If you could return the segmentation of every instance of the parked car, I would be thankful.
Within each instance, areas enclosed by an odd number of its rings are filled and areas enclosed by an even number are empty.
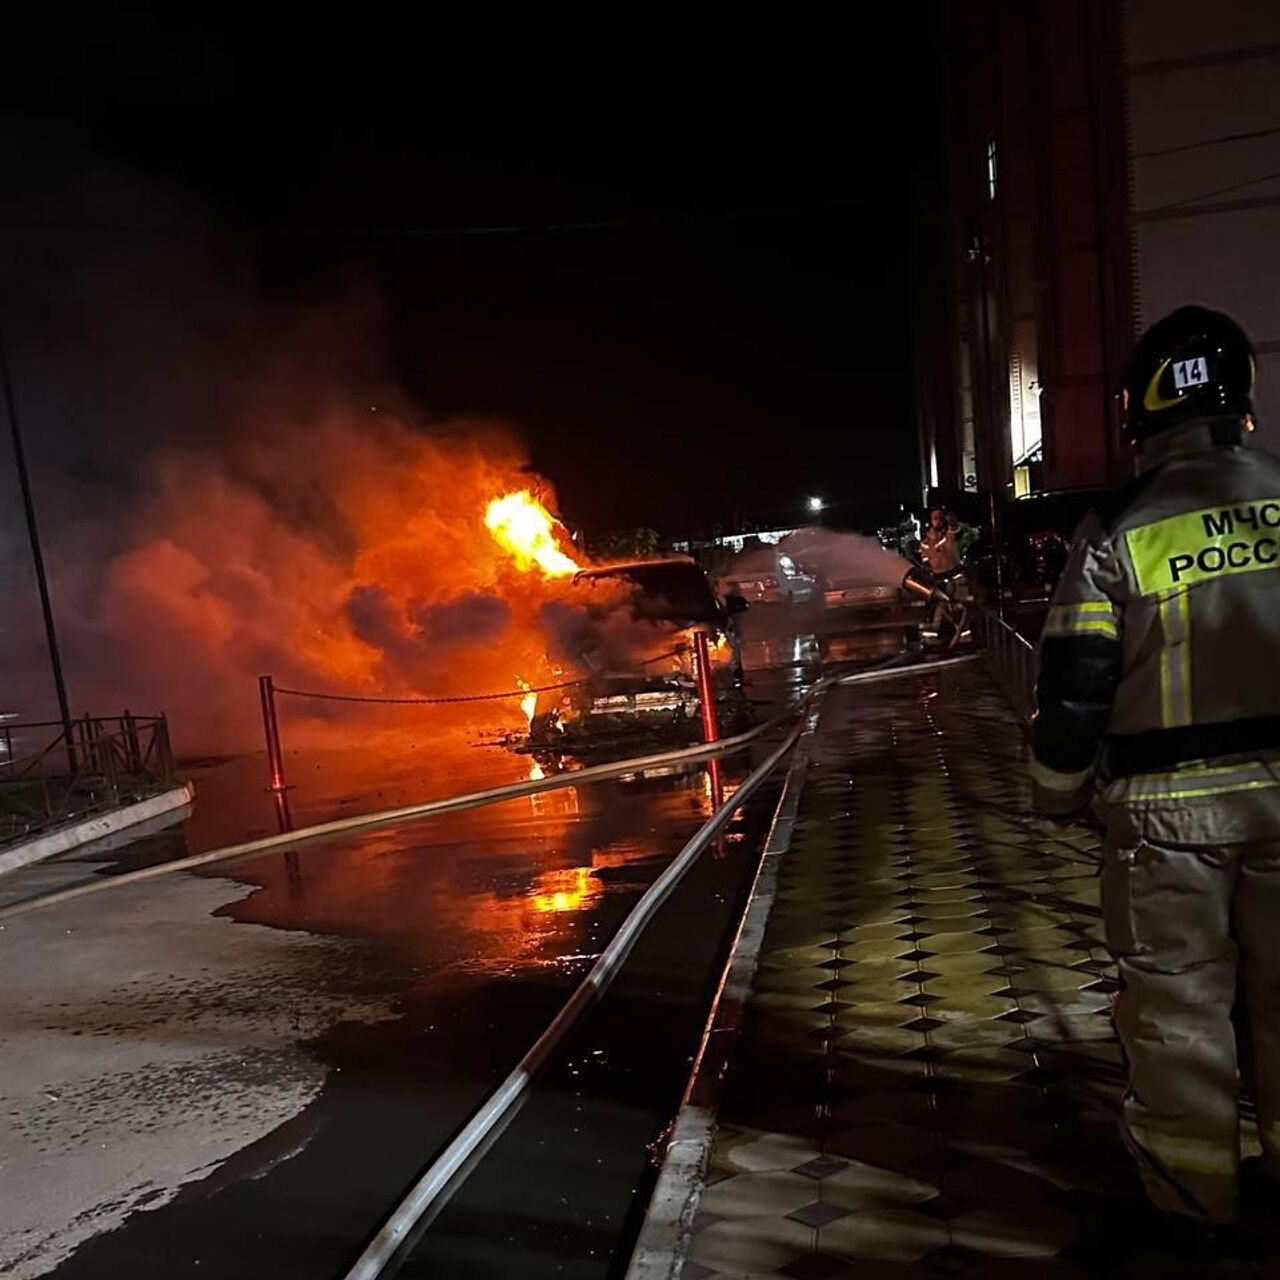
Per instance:
[[[569,681],[579,672],[585,680],[573,688],[539,693],[530,729],[530,745],[562,750],[643,727],[681,738],[701,728],[693,632],[707,632],[717,706],[723,722],[732,722],[746,712],[742,666],[735,619],[748,605],[742,595],[717,596],[705,572],[689,557],[670,557],[658,560],[634,561],[582,570],[573,577],[572,586],[581,591],[582,603],[573,609],[560,653],[551,656],[551,670]]]
[[[787,552],[774,545],[755,547],[736,556],[727,572],[717,580],[717,590],[722,597],[738,595],[751,604],[792,604],[805,602],[812,598],[815,588],[815,578],[801,570]]]
[[[876,611],[891,610],[904,604],[906,600],[900,586],[882,583],[838,581],[824,585],[823,600],[826,608],[866,609]]]
[[[782,540],[781,548],[804,571],[813,576],[820,599],[827,609],[854,610],[873,615],[876,621],[902,610],[910,601],[901,588],[901,583],[910,565],[900,557],[886,550],[876,538],[855,533],[816,529],[802,529]]]

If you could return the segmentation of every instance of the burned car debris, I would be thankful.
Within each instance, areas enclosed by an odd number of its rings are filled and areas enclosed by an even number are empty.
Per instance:
[[[540,691],[530,724],[529,750],[595,748],[622,737],[633,744],[637,733],[652,733],[665,741],[692,739],[701,732],[693,636],[703,630],[708,636],[716,703],[722,725],[741,724],[748,712],[735,616],[748,606],[740,596],[717,597],[704,571],[689,557],[670,558],[625,562],[579,570],[572,578],[571,604],[551,606],[544,620],[558,650],[549,656],[548,671],[568,682],[579,672],[582,678],[569,689]]]

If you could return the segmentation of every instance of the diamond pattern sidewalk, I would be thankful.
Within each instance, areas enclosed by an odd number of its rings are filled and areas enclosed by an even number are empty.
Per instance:
[[[719,1129],[684,1279],[749,1278],[1095,1276],[1123,1262],[1127,1274],[1170,1273],[1166,1255],[1140,1252],[1120,1234],[1141,1207],[1141,1195],[1113,1122],[1124,1076],[1109,1017],[1114,974],[1103,942],[1092,832],[1043,824],[1028,813],[1022,741],[1015,724],[979,666],[879,686],[838,690],[827,701],[790,851],[781,867],[778,890],[746,1019],[721,1095]]]

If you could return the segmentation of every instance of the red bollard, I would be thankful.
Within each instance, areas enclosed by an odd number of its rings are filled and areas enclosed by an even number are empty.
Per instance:
[[[273,680],[270,675],[261,675],[259,679],[259,683],[270,777],[269,789],[276,792],[282,792],[286,790],[284,775],[283,759],[274,694]]]
[[[701,717],[704,739],[708,743],[718,741],[720,737],[715,702],[707,632],[699,629],[694,634],[695,658]]]

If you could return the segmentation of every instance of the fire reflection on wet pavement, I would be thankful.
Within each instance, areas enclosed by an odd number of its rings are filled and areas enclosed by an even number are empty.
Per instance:
[[[606,895],[631,895],[705,817],[704,766],[660,779],[565,789],[368,833],[303,851],[300,880],[290,879],[282,854],[239,861],[228,873],[257,890],[225,910],[239,921],[360,937],[397,946],[412,963],[510,969],[591,951],[600,932],[594,922]]]

